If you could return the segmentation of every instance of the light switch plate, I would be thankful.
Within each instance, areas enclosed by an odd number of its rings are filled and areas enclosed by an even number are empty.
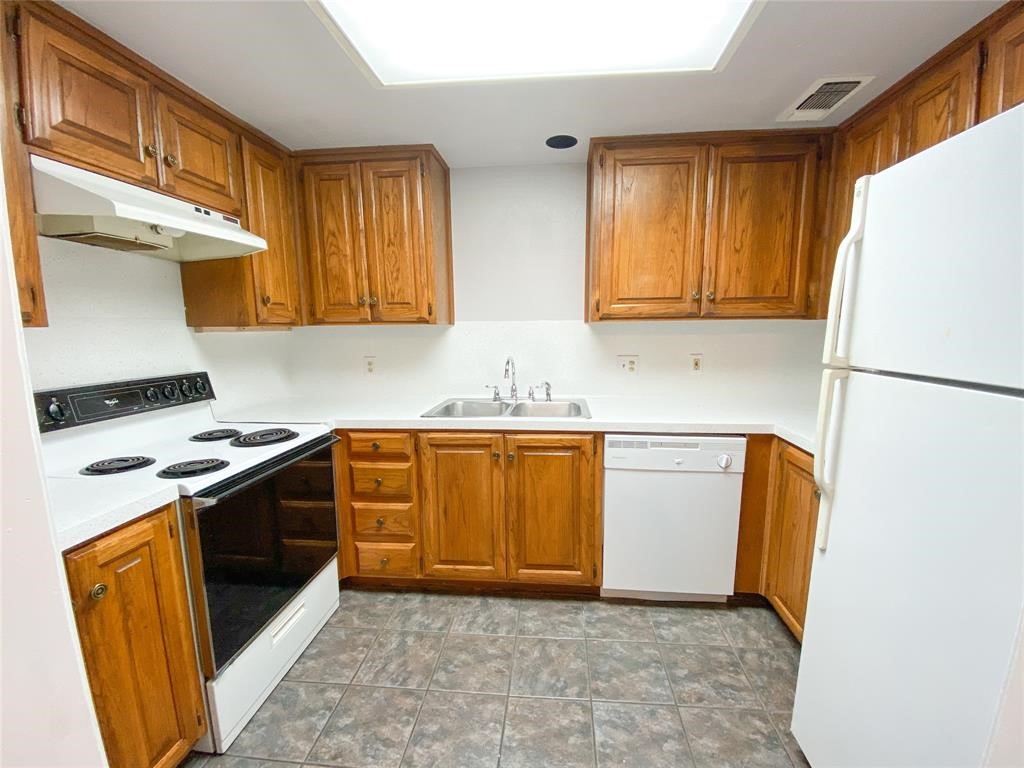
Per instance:
[[[363,356],[363,369],[364,375],[369,376],[374,374],[376,370],[376,356]]]
[[[637,374],[639,365],[639,355],[617,355],[617,363],[621,370],[628,374]]]
[[[701,374],[704,370],[704,366],[703,353],[690,353],[689,358],[689,372],[692,374]]]

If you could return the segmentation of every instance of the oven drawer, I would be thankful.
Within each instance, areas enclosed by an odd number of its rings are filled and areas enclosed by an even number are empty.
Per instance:
[[[354,534],[356,538],[368,538],[405,539],[412,540],[415,536],[414,503],[374,503],[352,502],[352,509]]]
[[[280,501],[278,519],[281,535],[286,538],[307,539],[317,539],[329,541],[335,541],[337,537],[336,508],[332,501]]]
[[[337,550],[337,543],[333,541],[287,539],[281,539],[281,563],[282,571],[286,573],[299,574],[313,576],[324,564],[325,560],[329,560]]]
[[[372,497],[411,497],[413,492],[413,466],[411,462],[369,462],[351,461],[350,466],[353,495]]]
[[[417,576],[417,555],[415,543],[398,543],[356,542],[358,574],[366,576],[392,576],[413,577]]]
[[[350,454],[368,454],[376,456],[412,456],[413,440],[411,433],[369,432],[349,432],[349,438]]]
[[[308,462],[304,461],[287,468],[278,475],[276,479],[277,489],[279,498],[291,500],[312,500],[333,501],[334,497],[333,468],[330,462]]]

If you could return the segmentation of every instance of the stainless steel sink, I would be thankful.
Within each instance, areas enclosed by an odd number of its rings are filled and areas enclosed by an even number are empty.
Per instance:
[[[506,415],[512,404],[502,401],[466,399],[448,399],[423,414],[423,417],[450,418],[478,418],[497,417]]]
[[[513,406],[508,415],[514,417],[587,418],[592,418],[585,400],[566,400],[564,401],[540,401],[534,402],[526,401],[520,402]]]

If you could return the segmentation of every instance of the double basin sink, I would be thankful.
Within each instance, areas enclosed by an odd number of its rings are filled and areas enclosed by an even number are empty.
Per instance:
[[[586,400],[578,399],[543,401],[523,401],[519,402],[497,401],[489,399],[448,399],[424,413],[422,417],[435,418],[484,418],[507,417],[530,418],[592,418]]]

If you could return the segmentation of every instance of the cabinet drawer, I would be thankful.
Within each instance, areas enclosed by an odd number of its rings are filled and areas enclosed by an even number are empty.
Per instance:
[[[300,462],[279,473],[276,479],[277,489],[279,498],[291,500],[310,500],[333,501],[334,497],[333,470],[331,463],[309,462]]]
[[[329,541],[336,541],[336,509],[333,502],[309,502],[281,501],[279,511],[279,524],[282,536],[290,538],[309,539],[319,539]]]
[[[358,575],[383,576],[417,576],[416,543],[384,543],[356,542]]]
[[[376,456],[411,456],[413,447],[411,433],[366,432],[349,432],[350,450],[351,454],[368,454]]]
[[[413,465],[409,462],[396,463],[376,462],[362,462],[352,461],[350,467],[353,494],[362,496],[375,497],[411,497],[413,488]]]
[[[285,572],[306,575],[312,575],[330,559],[337,546],[336,541],[301,540],[295,539],[283,539],[281,543],[282,568]]]
[[[410,503],[377,504],[354,502],[352,506],[354,536],[361,538],[373,538],[377,537],[393,539],[397,538],[408,539],[414,538],[414,505]]]

